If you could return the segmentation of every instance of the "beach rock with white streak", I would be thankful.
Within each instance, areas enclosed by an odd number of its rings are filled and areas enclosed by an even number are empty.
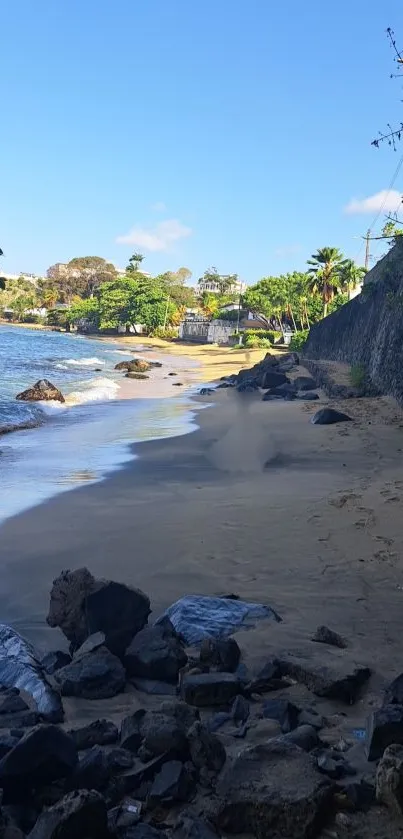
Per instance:
[[[54,582],[51,590],[49,611],[47,622],[52,627],[59,627],[70,642],[73,651],[80,647],[89,636],[100,631],[105,633],[105,644],[115,655],[122,656],[133,638],[147,623],[150,607],[149,597],[140,590],[115,582],[95,579],[86,567],[72,571],[63,571]]]
[[[43,379],[36,382],[32,387],[25,390],[16,396],[16,400],[27,401],[57,401],[64,403],[65,399],[61,391],[57,388],[48,380]]]

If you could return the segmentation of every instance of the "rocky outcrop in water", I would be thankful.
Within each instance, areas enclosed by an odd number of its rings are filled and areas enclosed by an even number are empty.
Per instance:
[[[25,390],[16,396],[16,400],[27,401],[57,401],[64,403],[65,399],[60,390],[49,381],[45,379],[43,379],[36,382],[32,387]]]

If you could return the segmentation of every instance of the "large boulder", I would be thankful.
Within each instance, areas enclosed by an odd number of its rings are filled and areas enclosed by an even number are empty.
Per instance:
[[[128,676],[176,683],[180,669],[185,666],[187,659],[183,644],[169,621],[165,621],[160,625],[143,628],[134,638],[126,651],[124,662]]]
[[[104,719],[100,719],[78,729],[72,729],[69,733],[75,744],[78,751],[89,749],[96,745],[103,746],[113,744],[117,742],[119,735],[118,729],[113,722],[108,721]]]
[[[134,372],[143,373],[147,372],[151,368],[151,364],[147,361],[143,359],[137,359],[132,361],[130,367],[130,372]]]
[[[227,705],[239,694],[241,686],[239,679],[235,674],[224,672],[211,672],[213,673],[189,674],[185,674],[182,679],[180,687],[181,696],[187,703],[200,707],[216,706]]]
[[[235,639],[231,638],[207,638],[203,640],[200,649],[200,662],[209,667],[226,672],[233,672],[237,670],[241,655],[240,649]]]
[[[181,802],[186,801],[192,788],[193,784],[192,779],[184,765],[179,761],[168,761],[163,765],[159,773],[155,778],[148,797],[148,807],[153,808],[161,804],[167,806],[171,806],[177,802]]]
[[[231,833],[253,834],[258,839],[305,839],[319,831],[330,801],[332,788],[328,780],[319,774],[311,757],[295,745],[274,740],[244,750],[232,761],[228,762],[216,786],[218,802],[215,806],[214,820],[220,830]]]
[[[97,792],[93,790],[81,790],[67,795],[56,804],[48,809],[43,811],[30,834],[28,839],[78,839],[107,839],[108,835],[107,822],[107,810],[104,798]]]
[[[16,396],[16,400],[27,401],[57,401],[64,403],[65,399],[61,391],[57,388],[48,380],[43,379],[36,382],[32,387],[25,390]]]
[[[90,699],[104,699],[112,697],[122,692],[125,686],[126,676],[124,668],[120,660],[105,647],[101,647],[92,653],[87,654],[56,672],[55,676],[63,696],[72,696]]]
[[[11,793],[21,794],[23,789],[39,786],[69,776],[75,769],[77,762],[77,751],[75,743],[69,735],[61,729],[54,725],[42,725],[35,728],[22,737],[11,750],[0,760],[0,785],[9,797]]]
[[[363,687],[370,677],[371,673],[370,668],[363,666],[355,666],[341,660],[334,666],[323,666],[302,657],[288,656],[280,660],[280,668],[283,676],[288,676],[307,687],[318,696],[344,702],[349,705],[354,703],[358,698]]]
[[[47,621],[50,626],[60,628],[75,651],[89,636],[101,630],[105,635],[105,645],[118,656],[122,656],[133,637],[146,625],[150,609],[150,600],[141,590],[133,588],[121,583],[95,579],[88,569],[84,568],[73,571],[65,571],[54,581],[51,592],[49,612]]]
[[[333,424],[341,422],[352,421],[351,417],[344,413],[336,410],[332,408],[323,408],[316,412],[311,419],[311,424],[326,425]]]
[[[403,745],[403,706],[395,704],[386,705],[371,714],[367,722],[366,748],[369,761],[377,760],[381,757],[388,746],[395,744]]]
[[[132,360],[129,360],[125,361],[121,361],[116,364],[114,368],[114,369],[119,371],[122,370],[129,371],[133,362]]]
[[[385,751],[377,767],[376,780],[376,797],[379,802],[385,805],[400,819],[403,815],[403,745],[391,744]]]
[[[147,374],[135,371],[129,370],[125,375],[125,377],[132,379],[141,380],[146,380],[150,378]]]
[[[226,752],[224,746],[216,735],[210,731],[199,721],[195,721],[187,733],[191,759],[195,767],[200,770],[204,769],[208,771],[218,773],[222,768],[226,760]]]
[[[300,391],[308,391],[317,389],[317,384],[313,378],[308,376],[299,376],[294,379],[293,383],[296,389]]]
[[[266,389],[278,387],[284,384],[290,383],[289,381],[284,373],[278,372],[272,370],[268,370],[262,373],[261,377],[258,377],[259,386]]]

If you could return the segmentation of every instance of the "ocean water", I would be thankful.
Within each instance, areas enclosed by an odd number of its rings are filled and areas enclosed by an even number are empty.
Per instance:
[[[134,457],[130,444],[144,440],[185,433],[194,427],[194,404],[191,400],[192,387],[178,395],[178,389],[172,390],[173,379],[168,377],[169,372],[184,369],[189,363],[186,359],[163,356],[163,368],[153,370],[147,383],[128,380],[114,368],[117,362],[134,356],[123,346],[80,336],[0,325],[0,522],[58,493],[85,483],[95,482]],[[65,404],[54,402],[27,403],[15,400],[16,394],[43,378],[47,378],[61,390],[66,400]],[[136,346],[136,353],[157,360],[157,356]]]

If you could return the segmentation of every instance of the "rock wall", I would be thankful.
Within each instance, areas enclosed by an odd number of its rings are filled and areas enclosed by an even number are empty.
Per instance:
[[[403,246],[398,244],[367,274],[362,293],[329,317],[312,327],[303,355],[308,359],[325,359],[345,362],[364,367],[370,384],[383,393],[392,395],[403,405]]]

